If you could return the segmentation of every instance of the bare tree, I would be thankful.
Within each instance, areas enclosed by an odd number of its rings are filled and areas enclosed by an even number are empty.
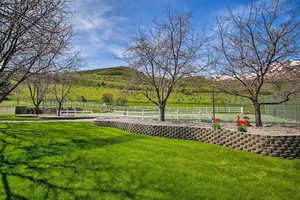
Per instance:
[[[49,66],[47,65],[39,65],[38,62],[50,62],[56,58],[68,45],[72,33],[70,25],[67,23],[66,0],[34,0],[30,1],[10,0],[1,0],[0,5],[0,103],[6,97],[31,75],[39,72]]]
[[[219,69],[222,80],[219,89],[227,94],[234,95],[248,99],[253,105],[255,109],[256,126],[262,126],[261,109],[261,105],[278,104],[289,101],[290,96],[300,91],[299,76],[299,69],[285,61],[288,59],[299,58],[299,31],[300,26],[299,15],[292,5],[293,1],[279,0],[258,0],[253,2],[246,8],[239,11],[230,10],[228,15],[217,20],[217,32],[219,37],[220,45],[216,48],[222,55],[221,64]],[[279,96],[281,100],[272,102],[265,102],[262,96],[263,89],[268,89]]]
[[[52,75],[53,86],[53,90],[56,101],[58,105],[58,109],[57,113],[60,117],[63,106],[63,105],[66,101],[68,98],[72,90],[71,90],[73,85],[75,81],[75,76],[74,72],[75,72],[78,66],[79,61],[78,60],[78,54],[70,56],[63,58],[62,58],[56,63],[57,67],[58,68],[63,69],[59,72],[57,72]]]
[[[15,96],[17,103],[16,101],[17,105],[20,105],[21,98],[22,100],[24,97],[24,86],[20,85],[14,90],[14,98]]]
[[[72,85],[73,79],[70,73],[68,72],[63,72],[59,74],[57,74],[55,75],[53,88],[54,90],[55,99],[58,105],[57,115],[59,116],[61,115],[61,111],[63,107],[63,105],[69,96],[71,92]]]
[[[46,100],[46,96],[49,92],[51,82],[52,82],[49,72],[45,71],[46,72],[41,72],[34,75],[33,75],[26,80],[26,83],[29,91],[30,97],[32,102],[35,107],[35,112],[38,116],[40,113],[40,104]]]
[[[165,108],[169,98],[178,82],[186,77],[190,76],[197,71],[196,66],[200,63],[197,63],[199,56],[199,51],[204,44],[204,40],[202,40],[194,34],[191,24],[191,15],[187,13],[174,12],[169,10],[168,13],[166,23],[154,24],[154,28],[148,32],[144,31],[140,31],[139,35],[134,39],[132,44],[128,49],[125,54],[127,61],[134,69],[136,73],[135,79],[136,83],[134,84],[142,88],[143,93],[148,100],[158,106],[160,111],[160,120],[165,122]]]

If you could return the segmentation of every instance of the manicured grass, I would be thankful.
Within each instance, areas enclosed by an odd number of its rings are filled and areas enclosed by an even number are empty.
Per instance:
[[[38,120],[40,119],[29,117],[18,117],[15,115],[1,115],[0,113],[0,120],[4,120],[17,121],[26,121],[31,120],[29,121],[34,120]]]
[[[209,199],[224,200],[280,200],[284,199],[295,200],[300,199],[300,160],[286,160],[260,156],[223,147],[197,142],[154,137],[131,134],[117,129],[98,127],[88,123],[45,123],[41,124],[29,123],[21,123],[15,124],[1,123],[0,128],[0,174],[1,178],[0,187],[0,199],[6,199],[9,195],[13,199],[93,199],[122,200],[131,199],[142,200],[146,199],[195,200]]]

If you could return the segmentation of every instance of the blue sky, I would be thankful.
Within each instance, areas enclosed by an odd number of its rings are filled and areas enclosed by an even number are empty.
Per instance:
[[[75,13],[72,19],[74,26],[75,36],[72,42],[72,47],[80,51],[83,62],[86,69],[94,69],[122,65],[127,65],[120,58],[123,52],[128,46],[129,41],[137,33],[138,27],[146,28],[151,26],[152,20],[159,21],[164,19],[164,11],[166,6],[170,6],[174,9],[188,11],[192,13],[193,17],[193,22],[196,27],[213,26],[213,21],[216,16],[221,15],[230,7],[235,9],[247,4],[251,0],[73,0],[71,6]]]

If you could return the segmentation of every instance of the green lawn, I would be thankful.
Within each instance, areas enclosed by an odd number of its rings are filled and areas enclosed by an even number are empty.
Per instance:
[[[38,118],[28,117],[18,117],[15,115],[4,115],[0,114],[0,120],[4,120],[17,121],[26,121],[31,120],[29,121],[35,120],[39,120]]]
[[[300,160],[287,160],[260,156],[227,148],[194,141],[188,141],[154,137],[131,134],[117,129],[98,127],[88,123],[19,123],[15,124],[1,123],[0,128],[0,174],[1,178],[0,187],[0,199],[56,199],[66,200],[70,199],[99,200],[103,199],[116,200],[134,199],[139,200],[162,200],[166,199],[175,200],[214,200],[300,200]]]

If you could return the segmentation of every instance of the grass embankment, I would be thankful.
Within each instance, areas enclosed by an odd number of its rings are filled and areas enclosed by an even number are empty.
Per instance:
[[[0,143],[1,151],[0,174],[1,178],[0,187],[0,199],[27,199],[95,199],[124,200],[128,199],[147,200],[153,199],[188,200],[212,199],[221,200],[281,200],[285,199],[294,200],[300,199],[300,160],[287,160],[260,156],[227,148],[194,141],[188,141],[137,135],[111,128],[97,127],[88,123],[79,123],[7,124],[0,124]]]

